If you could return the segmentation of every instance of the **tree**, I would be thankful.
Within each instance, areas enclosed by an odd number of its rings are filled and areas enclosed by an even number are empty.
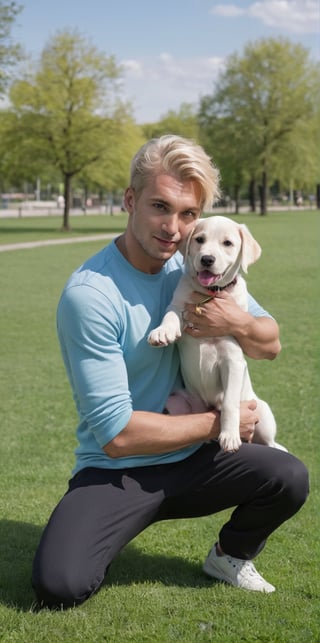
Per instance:
[[[235,122],[231,117],[222,117],[216,114],[210,97],[204,97],[201,102],[201,105],[198,116],[199,120],[200,142],[212,158],[219,169],[221,174],[221,182],[223,198],[227,196],[233,198],[235,205],[235,213],[239,212],[241,188],[247,179],[246,165],[244,162],[245,151],[242,144],[242,138]]]
[[[11,42],[10,37],[11,28],[16,17],[22,9],[16,2],[4,2],[0,0],[0,96],[4,94],[9,81],[9,72],[14,65],[19,59],[21,52],[20,46]]]
[[[122,69],[117,65],[113,56],[108,57],[93,47],[76,31],[62,31],[53,37],[43,51],[37,69],[13,84],[10,95],[14,110],[19,118],[20,130],[29,140],[29,154],[57,167],[63,177],[65,204],[62,229],[70,230],[69,215],[72,180],[100,163],[103,167],[111,152],[108,145],[115,142],[112,133],[114,126],[113,121],[119,113],[121,102],[118,96],[117,85]],[[122,113],[128,111],[122,104]]]
[[[281,152],[275,162],[275,175],[282,185],[289,186],[291,194],[295,190],[304,192],[307,194],[314,194],[314,187],[320,182],[320,154],[319,150],[320,134],[320,106],[318,102],[314,103],[314,112],[307,121],[301,120],[297,125],[289,140],[285,140],[282,145]],[[317,86],[320,86],[320,78]]]
[[[156,123],[146,124],[142,126],[143,131],[147,139],[160,136],[166,134],[174,134],[186,137],[194,140],[198,140],[199,136],[197,117],[196,111],[192,105],[187,103],[183,103],[178,111],[170,110]]]
[[[15,191],[24,192],[35,192],[35,186],[36,178],[41,178],[41,184],[47,186],[47,190],[51,191],[52,186],[58,186],[61,182],[61,174],[57,168],[44,160],[44,150],[38,153],[33,153],[34,140],[31,133],[21,126],[21,121],[19,116],[9,108],[6,110],[0,110],[0,191],[9,192],[13,187]],[[41,144],[37,144],[38,151]]]
[[[245,173],[254,181],[257,175],[260,180],[260,212],[265,215],[267,208],[267,194],[268,180],[273,171],[276,159],[280,159],[282,151],[294,145],[300,145],[302,138],[297,138],[298,128],[312,117],[316,97],[318,74],[315,66],[309,60],[308,51],[299,45],[294,45],[290,41],[269,39],[246,45],[243,58],[233,54],[227,61],[225,69],[219,77],[214,94],[201,100],[199,114],[203,140],[208,140],[208,131],[212,129],[212,125],[225,132],[224,144],[235,159],[241,153],[243,159],[236,161],[241,163]],[[235,144],[239,146],[236,154],[232,148]],[[221,144],[223,136],[219,134]]]
[[[128,185],[130,161],[137,150],[145,141],[140,128],[134,122],[125,106],[119,104],[113,115],[113,119],[109,119],[108,125],[107,142],[104,155],[99,161],[90,165],[80,173],[80,177],[82,184],[86,187],[91,187],[108,193],[112,208],[113,197],[119,195],[119,191],[123,190]]]
[[[37,175],[39,166],[38,159],[35,157],[31,158],[28,154],[29,148],[29,139],[25,136],[21,135],[18,118],[10,109],[0,111],[0,191],[8,191],[10,187],[20,188],[24,182],[32,182]],[[25,161],[28,157],[28,162]]]

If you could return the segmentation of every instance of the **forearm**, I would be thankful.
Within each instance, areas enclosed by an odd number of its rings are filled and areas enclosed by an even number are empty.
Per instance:
[[[281,348],[279,336],[279,328],[277,323],[274,319],[267,317],[253,317],[248,313],[242,312],[232,334],[236,338],[245,354],[249,357],[255,359],[265,359],[274,360],[279,353]]]
[[[127,425],[113,440],[104,446],[104,451],[108,456],[113,458],[137,455],[153,455],[170,452],[212,439],[216,439],[219,435],[220,429],[220,414],[215,411],[209,411],[205,413],[179,416],[173,416],[147,412],[134,411]]]

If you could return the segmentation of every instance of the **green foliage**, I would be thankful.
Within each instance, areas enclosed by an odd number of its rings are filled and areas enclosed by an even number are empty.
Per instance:
[[[113,57],[100,52],[75,30],[64,30],[53,36],[44,49],[38,61],[11,86],[12,109],[0,113],[0,190],[14,187],[22,191],[24,182],[34,183],[37,177],[45,184],[56,185],[64,181],[65,210],[63,228],[69,229],[69,206],[72,188],[80,188],[84,195],[89,191],[116,194],[128,184],[128,169],[132,156],[147,138],[172,132],[201,142],[221,170],[224,192],[234,199],[238,208],[241,196],[250,192],[252,206],[259,185],[261,214],[266,212],[267,187],[277,181],[283,191],[303,190],[313,195],[319,179],[319,138],[320,118],[318,97],[319,65],[310,61],[307,50],[284,39],[261,40],[247,45],[242,56],[235,54],[230,56],[212,94],[201,98],[198,112],[193,105],[183,103],[178,111],[170,110],[158,122],[137,126],[132,116],[132,106],[122,101],[118,88],[123,69]]]
[[[63,228],[69,229],[69,210],[71,198],[71,182],[76,175],[110,190],[118,188],[124,183],[123,170],[124,164],[128,167],[130,159],[142,137],[139,128],[135,127],[129,115],[128,107],[119,100],[117,89],[117,82],[122,72],[113,56],[108,57],[93,47],[75,31],[63,31],[57,33],[45,48],[35,71],[31,71],[25,78],[13,83],[10,95],[16,120],[15,139],[16,143],[15,150],[19,158],[25,152],[39,168],[37,175],[41,176],[41,165],[45,164],[58,169],[64,182],[65,209]],[[25,143],[18,149],[19,142],[23,139]]]
[[[73,462],[75,412],[58,347],[55,328],[55,310],[61,290],[71,271],[102,246],[102,241],[72,244],[0,253],[1,314],[0,319],[1,362],[0,381],[1,413],[0,523],[0,641],[31,643],[60,641],[93,643],[123,641],[142,643],[179,641],[189,643],[196,641],[282,643],[316,642],[320,640],[319,611],[319,447],[319,336],[317,320],[319,313],[319,255],[316,241],[318,221],[317,212],[270,213],[267,219],[251,215],[241,216],[263,248],[262,258],[248,271],[249,290],[280,322],[283,351],[274,362],[250,360],[250,369],[256,392],[269,401],[277,417],[279,440],[308,464],[311,480],[311,495],[303,509],[272,536],[257,562],[257,568],[278,588],[274,594],[264,595],[243,591],[208,580],[202,573],[201,564],[229,512],[195,520],[173,521],[152,526],[133,541],[114,562],[102,590],[82,607],[64,612],[32,612],[33,596],[30,581],[32,559],[43,527],[56,503],[64,492]],[[44,222],[36,218],[32,221],[12,220],[10,234],[17,230],[17,241],[23,226],[29,237],[37,238],[37,226],[44,237]],[[87,225],[87,234],[105,230],[103,218],[80,217],[78,225]],[[48,236],[54,235],[54,225],[48,216]],[[123,224],[117,217],[106,217],[107,222]]]
[[[11,99],[16,111],[20,115],[23,134],[29,133],[34,153],[43,153],[47,160],[58,167],[62,175],[71,177],[83,170],[87,166],[100,159],[103,154],[108,126],[105,109],[104,119],[102,113],[103,104],[120,72],[112,57],[108,58],[92,48],[76,33],[62,32],[55,36],[44,50],[36,72],[28,78],[14,83],[11,89]],[[95,111],[101,109],[99,117]]]
[[[178,111],[170,110],[156,123],[147,124],[143,126],[143,131],[147,139],[167,134],[174,134],[189,138],[193,140],[198,140],[199,136],[198,128],[197,115],[194,107],[191,104],[183,103]]]
[[[0,191],[8,192],[15,186],[17,190],[24,191],[24,182],[35,184],[36,177],[40,176],[43,183],[58,184],[61,180],[61,174],[57,168],[44,161],[47,155],[46,145],[39,135],[39,129],[36,119],[33,114],[26,114],[23,119],[16,113],[11,110],[0,110]]]
[[[10,37],[11,28],[16,17],[23,8],[13,1],[7,2],[0,0],[0,96],[4,93],[9,81],[9,72],[19,59],[21,54],[21,47],[17,44],[13,44]]]
[[[284,185],[297,187],[308,193],[312,193],[316,184],[320,183],[320,155],[319,151],[320,131],[320,104],[318,100],[314,104],[314,111],[310,118],[305,120],[303,119],[298,121],[289,139],[285,139],[279,142],[278,150],[273,162],[272,173],[273,177],[278,179]],[[320,76],[318,83],[320,87]]]
[[[227,61],[225,70],[221,73],[212,96],[206,96],[200,101],[199,120],[202,143],[215,159],[229,188],[234,184],[243,184],[244,180],[257,179],[262,183],[268,177],[269,181],[278,178],[297,181],[299,190],[309,177],[309,189],[314,188],[316,169],[318,165],[318,152],[314,140],[315,127],[319,128],[319,110],[317,106],[319,79],[319,67],[309,60],[307,51],[301,46],[282,39],[270,39],[255,42],[246,46],[243,56],[234,53]],[[307,167],[308,171],[303,171],[303,166]]]

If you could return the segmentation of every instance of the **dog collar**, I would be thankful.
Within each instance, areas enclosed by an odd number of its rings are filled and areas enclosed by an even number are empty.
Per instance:
[[[234,286],[237,282],[237,275],[233,280],[224,286],[219,286],[215,285],[211,287],[208,287],[207,289],[213,292],[218,292],[222,291],[231,286]]]

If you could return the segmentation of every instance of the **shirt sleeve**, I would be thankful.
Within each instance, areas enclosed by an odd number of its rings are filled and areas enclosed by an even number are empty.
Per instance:
[[[262,307],[248,292],[248,312],[254,317],[268,317],[272,319],[273,319],[272,315],[262,308]]]
[[[120,340],[122,330],[120,324],[119,317],[112,304],[93,287],[85,285],[71,287],[64,291],[58,306],[57,317],[57,329],[63,358],[81,421],[86,423],[99,445],[103,446],[115,437],[128,423],[132,412],[132,402],[128,384],[127,372]]]

